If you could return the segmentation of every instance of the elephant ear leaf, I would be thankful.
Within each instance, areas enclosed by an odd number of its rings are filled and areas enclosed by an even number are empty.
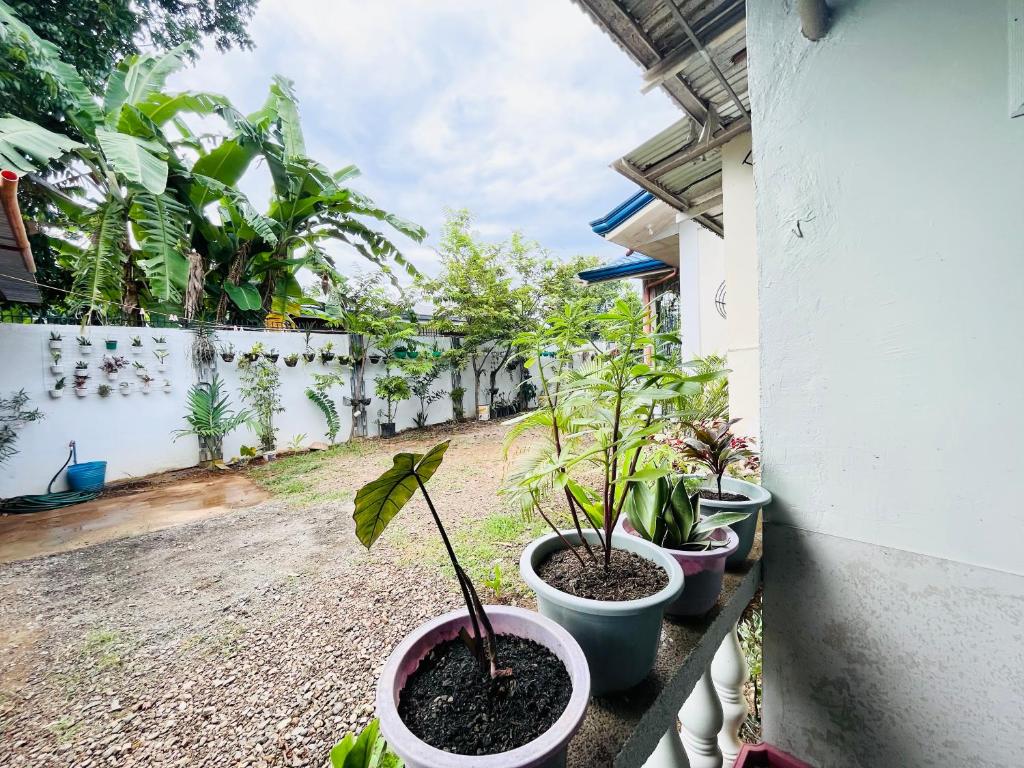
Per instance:
[[[353,516],[356,527],[356,536],[369,549],[391,521],[410,499],[421,483],[426,483],[439,467],[450,442],[446,441],[431,448],[426,454],[400,453],[393,456],[393,466],[378,478],[362,487],[356,494]]]

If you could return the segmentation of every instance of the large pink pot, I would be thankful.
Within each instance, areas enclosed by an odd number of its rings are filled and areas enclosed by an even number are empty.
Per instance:
[[[397,708],[400,694],[407,679],[434,646],[458,636],[460,628],[472,629],[466,609],[447,613],[417,628],[398,645],[385,664],[377,685],[376,704],[381,730],[392,750],[402,758],[408,768],[560,768],[565,765],[567,745],[582,723],[590,694],[590,675],[586,658],[577,642],[559,625],[535,612],[508,606],[486,606],[486,611],[496,633],[512,635],[532,640],[548,648],[563,662],[570,677],[573,689],[566,709],[550,729],[532,742],[507,752],[485,756],[456,755],[428,745],[413,734],[400,719]]]
[[[739,546],[740,540],[737,534],[729,528],[716,530],[712,537],[718,540],[727,540],[727,545],[712,550],[702,551],[689,551],[664,548],[681,566],[684,574],[684,586],[680,597],[666,608],[665,614],[678,617],[690,617],[704,615],[715,605],[722,588],[725,567],[727,559]],[[623,515],[621,526],[623,530],[632,535],[640,536],[627,518]]]

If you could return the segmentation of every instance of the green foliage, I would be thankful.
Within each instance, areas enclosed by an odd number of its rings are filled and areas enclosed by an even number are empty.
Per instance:
[[[488,574],[483,580],[483,584],[492,591],[496,600],[500,601],[504,590],[504,581],[503,574],[500,563],[495,563]]]
[[[722,423],[712,424],[689,424],[692,436],[682,438],[683,445],[681,451],[683,458],[701,465],[708,469],[712,477],[716,479],[719,497],[722,493],[722,478],[729,466],[745,460],[753,454],[746,447],[734,447],[731,426],[740,420],[734,419]]]
[[[705,518],[699,515],[699,493],[690,493],[683,475],[661,476],[652,481],[637,480],[638,472],[633,475],[634,481],[629,484],[624,510],[633,526],[642,537],[659,545],[671,549],[709,549],[724,546],[727,540],[712,538],[715,531],[747,518],[751,512],[720,512]]]
[[[386,401],[387,405],[384,414],[386,418],[386,423],[393,423],[398,403],[410,398],[412,393],[408,382],[404,376],[389,374],[375,378],[375,397]]]
[[[38,409],[31,409],[27,407],[31,399],[23,388],[7,398],[0,398],[0,466],[18,453],[16,446],[18,439],[18,430],[13,426],[38,421],[44,418],[44,414]]]
[[[331,768],[402,768],[403,762],[388,747],[383,737],[379,732],[379,720],[375,719],[367,724],[357,737],[349,733],[330,750]]]
[[[222,379],[215,373],[209,383],[200,382],[193,385],[188,394],[188,413],[184,417],[189,427],[174,431],[175,439],[189,435],[195,435],[199,440],[203,457],[207,460],[216,461],[223,458],[223,438],[239,427],[251,422],[253,414],[245,409],[237,413],[231,409],[229,397],[226,392],[222,392]]]
[[[446,441],[433,447],[426,454],[400,453],[393,456],[393,467],[373,481],[363,486],[356,494],[353,516],[357,538],[369,549],[394,517],[408,502],[416,490],[430,479],[439,467],[450,442]]]
[[[704,357],[699,357],[687,363],[685,367],[693,371],[696,375],[717,377],[709,379],[699,391],[691,395],[681,397],[671,404],[676,410],[676,415],[686,421],[700,423],[711,423],[728,419],[728,372],[725,359],[717,355],[709,355]]]
[[[243,358],[239,365],[242,398],[253,408],[253,426],[260,440],[261,449],[266,452],[274,450],[276,443],[276,428],[274,424],[274,415],[283,411],[280,392],[281,384],[278,366],[262,357],[251,360]]]
[[[331,443],[334,443],[341,426],[341,421],[334,402],[327,394],[326,389],[317,388],[307,388],[305,391],[307,398],[319,409],[326,419],[327,425],[327,431],[326,435]]]

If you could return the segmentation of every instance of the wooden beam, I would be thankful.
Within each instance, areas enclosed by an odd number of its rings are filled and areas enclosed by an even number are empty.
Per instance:
[[[751,130],[749,121],[741,120],[735,122],[723,131],[716,135],[706,142],[682,148],[649,167],[643,173],[644,177],[653,181],[668,172],[697,159],[711,150],[719,147],[736,137]]]
[[[749,121],[749,113],[727,79],[721,71],[702,42],[696,35],[678,6],[676,0],[666,0],[667,6],[678,23],[691,42],[704,58],[709,67],[722,86],[731,98],[742,116]]]
[[[649,179],[625,158],[620,158],[611,165],[614,169],[647,191],[676,209],[685,212],[688,208],[687,203],[681,198],[669,192],[660,185]]]

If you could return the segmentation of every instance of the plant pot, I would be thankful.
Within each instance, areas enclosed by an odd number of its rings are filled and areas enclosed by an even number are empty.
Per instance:
[[[310,352],[306,352],[301,355],[308,364],[314,361],[316,356],[315,353]]]
[[[49,391],[50,397],[54,399],[60,399],[63,395],[64,389],[53,389]]]
[[[152,391],[150,385],[146,384],[142,384],[144,385],[140,388],[143,394],[148,394]]]
[[[67,467],[66,476],[70,489],[76,491],[101,491],[105,483],[106,461],[93,461],[91,462],[76,463]]]
[[[372,400],[371,398],[361,398],[358,402],[358,404],[364,407],[368,407],[371,404]]]
[[[117,381],[118,377],[118,373],[116,372],[107,372],[106,375],[107,379],[111,381]]]
[[[276,364],[279,358],[279,354],[264,354],[264,358],[269,361]]]
[[[285,360],[285,365],[290,368],[296,366],[299,360],[295,359],[293,360]]]
[[[744,744],[741,748],[733,768],[813,768],[808,764],[769,744],[760,743],[755,745]]]
[[[131,389],[130,385],[126,387],[124,386],[119,387],[119,390],[121,394],[126,396],[130,394],[131,393]]]
[[[406,349],[400,349],[402,348],[394,350],[394,356],[399,359],[407,359],[410,355]]]
[[[141,346],[133,346],[130,348],[133,355],[138,356],[142,354],[145,349]]]
[[[381,356],[372,354],[368,356],[370,364],[377,364],[381,361]]]
[[[105,342],[105,348],[108,350],[113,351],[117,349],[118,342],[115,340],[109,340]]]
[[[683,589],[684,579],[681,567],[668,552],[640,538],[617,531],[612,536],[613,547],[639,554],[660,566],[669,574],[668,584],[657,593],[641,599],[615,602],[580,598],[558,590],[540,578],[535,569],[551,553],[565,546],[554,531],[535,540],[524,550],[520,560],[520,572],[527,585],[535,592],[540,613],[559,623],[578,641],[587,658],[591,672],[593,695],[599,695],[627,689],[641,682],[652,669],[656,656],[665,609],[678,598]],[[583,532],[588,543],[599,549],[598,533],[588,530]],[[563,530],[562,535],[571,543],[579,543],[579,534],[574,530]]]
[[[703,616],[715,605],[721,592],[726,561],[739,545],[739,538],[735,532],[727,528],[716,531],[712,537],[718,540],[727,540],[727,545],[712,550],[700,551],[679,550],[661,547],[667,552],[680,564],[684,575],[684,588],[678,599],[666,608],[666,614],[679,617]],[[627,534],[640,538],[627,517],[623,514],[620,526]]]
[[[79,345],[79,354],[83,356],[87,356],[91,355],[92,349],[92,345]]]
[[[76,396],[83,397],[87,396],[88,392],[84,387],[76,387],[75,390]]]
[[[259,357],[259,353],[253,354],[255,353],[245,353],[243,356],[246,361],[251,363],[256,361]]]
[[[222,353],[221,356],[223,361],[229,363],[233,361],[235,357],[235,353]]]
[[[743,563],[746,559],[753,544],[760,508],[769,504],[772,498],[771,494],[763,487],[749,482],[725,476],[722,481],[722,491],[748,496],[749,501],[720,501],[701,498],[700,503],[701,513],[705,518],[720,511],[739,512],[748,511],[752,513],[745,519],[729,526],[739,537],[738,549],[726,560],[726,567],[734,567]]]
[[[416,350],[408,350],[407,353],[407,357],[410,359],[417,359],[420,353]]]
[[[395,423],[391,422],[386,422],[384,423],[380,423],[380,436],[383,438],[391,438],[395,436],[396,432]]]
[[[442,353],[438,350],[434,350],[432,351],[432,355],[435,359],[436,358],[440,357]]]
[[[172,391],[172,387],[168,385],[163,387],[162,388],[165,393],[169,393]]]
[[[478,756],[453,754],[428,745],[413,734],[400,719],[397,708],[400,695],[408,677],[435,646],[458,636],[459,630],[471,628],[466,610],[453,611],[423,624],[407,636],[394,650],[383,667],[376,689],[376,707],[382,733],[393,751],[403,760],[407,768],[555,768],[565,765],[567,745],[583,722],[590,693],[590,675],[584,654],[572,637],[554,622],[531,611],[509,606],[486,606],[486,610],[495,632],[529,639],[549,649],[565,666],[572,684],[572,691],[568,705],[556,722],[538,738],[516,749],[493,755]]]
[[[63,365],[58,364],[54,364],[50,366],[51,372],[56,375],[63,373]]]
[[[60,350],[62,347],[62,342],[59,340],[49,340],[48,344],[50,350]]]
[[[333,360],[335,356],[334,353],[321,353],[321,360],[323,364],[326,364]]]
[[[161,363],[157,365],[157,371],[159,372],[163,372],[167,370],[167,366],[165,363]]]

